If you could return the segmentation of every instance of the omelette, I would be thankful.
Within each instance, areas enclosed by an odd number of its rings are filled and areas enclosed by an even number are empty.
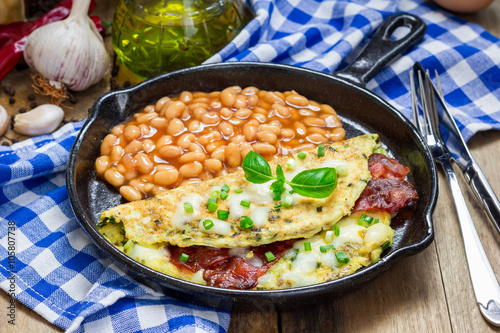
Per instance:
[[[351,274],[361,268],[379,260],[381,253],[393,243],[394,231],[390,226],[391,214],[381,209],[351,211],[369,182],[371,175],[368,160],[374,152],[383,151],[376,134],[367,134],[326,146],[324,156],[318,156],[317,149],[305,151],[306,156],[297,154],[277,159],[269,163],[273,171],[279,163],[283,168],[285,177],[288,181],[301,171],[326,167],[337,169],[337,187],[328,197],[320,199],[302,196],[287,187],[287,192],[291,193],[292,203],[286,207],[272,198],[271,183],[255,184],[246,180],[243,171],[163,192],[150,199],[131,202],[112,208],[102,213],[98,229],[113,245],[137,261],[167,275],[196,283],[226,288],[267,290],[291,288],[325,282]],[[217,209],[229,213],[221,218],[210,206],[210,201],[217,203]],[[241,223],[242,217],[247,217],[254,222],[250,228],[244,228]],[[210,228],[206,228],[206,220],[211,222]],[[228,195],[221,197],[222,190]]]

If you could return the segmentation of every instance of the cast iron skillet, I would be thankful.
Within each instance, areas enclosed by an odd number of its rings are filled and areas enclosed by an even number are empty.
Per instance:
[[[433,230],[431,217],[437,198],[437,178],[435,166],[430,153],[419,134],[409,121],[385,101],[361,86],[367,80],[390,60],[420,39],[425,32],[425,24],[414,15],[398,14],[387,20],[355,62],[345,70],[332,75],[292,66],[268,63],[225,63],[200,66],[176,71],[144,82],[131,88],[108,93],[98,99],[90,110],[89,117],[78,136],[70,154],[67,172],[67,185],[72,207],[78,221],[93,241],[113,259],[120,263],[135,278],[167,294],[189,302],[220,308],[230,308],[232,303],[245,306],[263,308],[274,305],[282,309],[301,303],[329,299],[328,295],[343,292],[353,287],[364,283],[385,271],[398,259],[415,254],[428,246],[433,241]],[[151,269],[135,261],[115,248],[98,233],[95,226],[102,212],[123,202],[117,190],[108,185],[96,176],[93,165],[99,154],[101,141],[113,127],[163,96],[177,94],[185,90],[212,91],[234,85],[243,87],[254,86],[264,90],[281,91],[295,90],[310,99],[333,106],[343,123],[348,138],[365,133],[378,133],[384,146],[389,154],[411,169],[410,180],[415,185],[420,197],[416,205],[399,213],[392,223],[396,231],[393,245],[385,252],[380,261],[349,276],[321,284],[284,290],[263,291],[257,290],[233,290],[199,285],[174,278]],[[390,38],[395,29],[404,26],[410,28],[410,32],[402,39],[395,41]]]

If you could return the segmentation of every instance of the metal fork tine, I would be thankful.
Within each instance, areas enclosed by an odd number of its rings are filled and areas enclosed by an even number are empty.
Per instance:
[[[442,99],[444,99],[443,94],[441,87],[438,73],[436,69],[435,70],[435,77],[437,85],[437,89]]]
[[[414,72],[412,69],[410,72],[410,89],[412,102],[413,122],[419,131],[420,132],[422,132],[422,130],[419,118],[419,112],[416,93],[416,89],[414,81]]]
[[[425,85],[422,77],[422,73],[420,71],[416,74],[418,74],[418,79],[420,98],[423,116],[423,126],[425,134],[426,135],[432,134],[432,129],[429,123],[429,114],[428,107],[429,107],[428,103],[429,103],[426,85]]]

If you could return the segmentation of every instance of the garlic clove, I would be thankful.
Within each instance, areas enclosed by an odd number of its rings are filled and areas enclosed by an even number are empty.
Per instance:
[[[4,107],[0,105],[0,136],[4,135],[8,128],[10,122],[10,118],[7,113],[7,112]]]
[[[43,104],[28,112],[21,114],[15,115],[13,130],[18,133],[29,136],[34,136],[52,133],[59,125],[62,121],[64,116],[64,111],[58,106],[51,104]]]

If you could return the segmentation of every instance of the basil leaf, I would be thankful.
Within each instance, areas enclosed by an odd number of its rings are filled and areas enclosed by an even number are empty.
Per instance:
[[[276,168],[276,176],[279,182],[280,181],[285,182],[285,179],[284,172],[280,164],[278,164]]]
[[[270,180],[274,179],[271,169],[268,163],[262,156],[257,153],[250,151],[245,157],[242,163],[242,167],[244,171],[246,179],[250,182],[258,184],[264,183]]]
[[[337,188],[337,176],[335,168],[320,168],[318,169],[314,169],[302,171],[293,178],[291,182],[287,182],[295,192],[303,196],[315,198],[326,198]]]

